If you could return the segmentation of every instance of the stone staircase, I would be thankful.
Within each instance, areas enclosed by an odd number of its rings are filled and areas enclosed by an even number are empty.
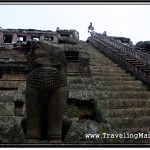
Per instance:
[[[91,60],[91,71],[93,75],[93,78],[95,86],[95,90],[93,94],[95,103],[97,116],[98,121],[103,122],[110,124],[113,130],[118,133],[150,133],[150,93],[148,90],[148,86],[144,85],[140,80],[138,80],[132,75],[124,70],[116,64],[107,58],[96,50],[92,49],[93,57],[89,60]],[[126,139],[127,143],[149,143],[150,141],[147,139],[140,139],[136,140],[132,139]],[[121,141],[124,143],[126,141]]]
[[[90,68],[92,76],[91,78],[82,78],[77,76],[72,79],[68,77],[69,93],[69,97],[79,99],[85,101],[94,101],[95,108],[96,114],[96,121],[100,124],[105,123],[110,125],[112,130],[108,134],[115,133],[126,133],[124,134],[133,133],[150,133],[150,94],[148,86],[141,81],[136,79],[135,76],[126,71],[117,64],[116,64],[97,50],[91,47],[86,45],[86,50],[88,54],[89,52],[90,58]],[[141,143],[150,143],[149,139],[140,139],[128,138],[130,139],[116,140],[115,143],[127,143],[131,144],[136,143],[140,144]],[[107,140],[108,143],[112,143],[112,140]],[[105,144],[105,139],[104,141],[100,141]]]
[[[68,86],[68,103],[66,108],[65,116],[78,121],[75,121],[72,125],[65,140],[64,144],[68,143],[87,144],[96,143],[104,144],[102,143],[119,144],[121,143],[126,144],[133,144],[150,143],[150,96],[149,87],[133,75],[126,71],[118,65],[102,54],[96,49],[84,42],[79,41],[79,52],[81,52],[85,55],[89,56],[91,76],[82,76],[78,73],[68,74],[67,78]],[[16,70],[22,72],[23,76],[18,73],[7,73],[7,69],[4,65],[8,67],[16,69],[15,64],[10,63],[10,65],[1,62],[1,68],[5,67],[5,73],[4,71],[0,80],[0,90],[1,88],[0,97],[1,101],[0,106],[1,107],[0,114],[0,123],[1,127],[0,136],[0,143],[23,143],[25,139],[24,138],[23,131],[21,130],[20,123],[22,118],[25,113],[25,108],[21,111],[14,104],[14,100],[20,100],[20,94],[16,91],[21,82],[25,82],[26,78],[22,70],[25,66],[25,61],[19,63],[17,58],[16,64],[20,66]],[[85,139],[85,134],[89,133],[93,134],[106,133],[110,134],[117,133],[126,133],[124,134],[133,133],[145,133],[149,134],[149,138],[141,139],[136,139],[132,138],[126,139]],[[4,56],[1,52],[0,57]],[[10,58],[9,62],[10,61],[14,62]],[[20,53],[19,56],[22,60]],[[79,65],[74,65],[77,67]],[[12,134],[18,133],[15,135]],[[84,71],[84,64],[83,69]]]

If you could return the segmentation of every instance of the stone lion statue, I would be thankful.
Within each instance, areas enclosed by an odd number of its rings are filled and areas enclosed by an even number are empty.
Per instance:
[[[63,51],[56,45],[43,40],[44,41],[32,42],[28,42],[29,51],[27,61],[29,73],[28,72],[26,87],[26,106],[27,124],[27,128],[26,137],[28,143],[38,143],[41,139],[42,130],[46,128],[47,134],[46,133],[48,143],[61,143],[62,125],[64,111],[67,94],[66,90],[67,78],[67,63],[65,55]]]

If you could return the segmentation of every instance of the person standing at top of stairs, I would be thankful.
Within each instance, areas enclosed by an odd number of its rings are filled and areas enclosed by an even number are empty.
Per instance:
[[[95,31],[94,33],[94,27],[92,25],[92,21],[88,27],[88,34],[90,31],[91,36],[94,36]]]

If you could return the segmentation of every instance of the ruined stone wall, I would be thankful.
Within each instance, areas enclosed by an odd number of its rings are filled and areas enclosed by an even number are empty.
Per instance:
[[[37,40],[47,40],[53,42],[58,43],[58,39],[62,37],[68,37],[70,39],[79,40],[79,32],[75,30],[57,30],[56,32],[48,30],[43,30],[27,29],[2,29],[1,27],[0,32],[0,43],[16,43],[20,41],[26,42],[26,41],[34,39]]]
[[[25,138],[20,125],[20,122],[22,118],[25,114],[23,109],[18,111],[18,103],[20,106],[22,100],[22,96],[18,98],[18,90],[21,84],[25,82],[26,78],[26,74],[24,71],[26,67],[26,61],[24,53],[22,51],[18,50],[10,49],[12,48],[7,46],[1,45],[0,56],[0,106],[0,143],[20,143],[24,142]]]
[[[0,108],[1,106],[0,113],[0,133],[1,131],[0,138],[0,143],[24,143],[25,141],[25,137],[23,131],[21,127],[21,122],[22,118],[26,117],[25,97],[26,79],[27,74],[26,69],[26,52],[22,49],[19,47],[13,47],[13,45],[9,44],[1,44],[0,49],[0,77],[1,75],[0,82]],[[81,49],[78,43],[78,41],[75,42],[77,43],[57,43],[60,47],[65,53],[67,58],[67,71],[68,77],[74,78],[72,77],[76,76],[79,76],[90,75],[88,57],[85,52],[79,50],[81,50]],[[82,109],[78,106],[73,106],[72,109],[76,109],[81,111],[82,113]],[[65,115],[69,117],[69,111],[66,107]],[[16,138],[9,138],[13,136]],[[71,105],[67,105],[68,108]],[[17,135],[15,135],[16,133],[17,131]]]
[[[1,29],[0,32],[0,43],[16,43],[21,40],[22,41],[24,42],[32,39],[47,40],[49,40],[53,42],[58,42],[58,34],[56,32],[41,30],[25,29]]]

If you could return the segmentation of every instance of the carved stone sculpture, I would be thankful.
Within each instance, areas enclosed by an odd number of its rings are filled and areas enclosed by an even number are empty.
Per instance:
[[[66,81],[67,65],[66,58],[64,52],[56,45],[49,43],[45,41],[39,41],[35,43],[30,42],[29,47],[30,45],[30,51],[28,55],[28,66],[30,71],[27,78],[26,95],[26,103],[27,125],[27,131],[26,136],[29,143],[36,143],[40,141],[42,132],[43,129],[47,128],[47,138],[49,143],[61,143],[62,125],[64,111],[65,103],[67,95],[66,89],[67,79]]]
[[[63,117],[62,128],[62,143],[64,141],[67,134],[73,122],[76,122],[74,121],[69,118],[65,116]],[[27,119],[26,118],[22,118],[21,122],[21,126],[23,130],[24,134],[25,135],[26,135],[27,129]],[[41,140],[45,140],[43,141],[47,140],[47,135],[46,137],[47,133],[47,128],[42,128],[41,133]],[[44,127],[44,121],[42,126]]]

